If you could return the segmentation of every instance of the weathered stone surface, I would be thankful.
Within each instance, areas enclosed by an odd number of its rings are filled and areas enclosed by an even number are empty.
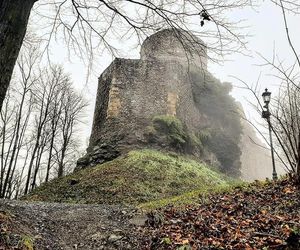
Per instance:
[[[141,60],[166,61],[176,61],[184,65],[192,64],[203,69],[207,69],[207,51],[205,43],[187,31],[166,29],[156,33],[146,39],[142,45],[141,50]]]
[[[98,89],[93,124],[87,155],[78,160],[77,170],[112,160],[122,154],[134,149],[148,147],[159,149],[178,151],[178,149],[169,144],[167,137],[161,134],[153,134],[151,125],[155,116],[166,115],[178,118],[190,132],[197,131],[210,126],[212,121],[195,105],[192,76],[201,84],[206,84],[205,77],[211,74],[207,70],[206,46],[202,41],[184,31],[183,32],[168,30],[163,30],[146,39],[141,48],[141,59],[125,59],[117,58],[111,64],[99,77]],[[243,152],[242,170],[250,169],[252,164],[265,161],[265,152],[256,151],[255,157],[244,157],[252,146],[246,138],[249,133],[256,134],[246,125],[240,147]],[[187,152],[215,166],[220,164],[213,153],[206,151],[200,156],[196,150],[191,149]],[[248,180],[265,175],[267,171],[261,171],[262,175],[257,175],[251,170],[247,178],[243,177]],[[184,36],[180,43],[178,36]],[[259,168],[266,169],[268,165]]]
[[[131,149],[147,146],[149,142],[145,133],[146,127],[150,125],[154,116],[159,115],[168,115],[178,117],[188,128],[191,131],[198,129],[206,125],[206,121],[195,106],[193,98],[192,86],[188,76],[191,71],[202,74],[206,67],[207,62],[206,55],[206,49],[203,42],[194,37],[199,43],[198,50],[191,51],[187,56],[184,46],[178,40],[173,31],[169,30],[163,30],[146,39],[141,48],[141,60],[123,59],[117,58],[112,63],[100,76],[92,131],[87,155],[79,160],[77,169],[83,168],[89,165],[93,165],[110,160]],[[150,145],[155,148],[163,148],[169,146],[160,140],[158,143]],[[107,144],[107,149],[102,145]]]
[[[94,147],[93,147],[91,151],[83,157],[78,160],[77,163],[77,168],[76,166],[75,171],[82,169],[83,169],[89,166],[93,166],[97,164],[100,164],[105,162],[110,161],[120,156],[121,152],[116,149],[116,145],[112,144],[113,145],[109,145],[105,143],[101,144]]]

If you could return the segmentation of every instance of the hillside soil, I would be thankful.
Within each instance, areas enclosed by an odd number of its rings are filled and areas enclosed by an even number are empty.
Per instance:
[[[7,201],[3,200],[0,203],[0,246],[4,249],[87,249],[175,249],[179,250],[200,249],[300,249],[300,199],[299,190],[287,180],[263,183],[258,182],[246,187],[239,187],[230,192],[203,197],[199,197],[199,205],[171,206],[151,211],[145,216],[135,209],[121,205],[80,205],[34,202]]]

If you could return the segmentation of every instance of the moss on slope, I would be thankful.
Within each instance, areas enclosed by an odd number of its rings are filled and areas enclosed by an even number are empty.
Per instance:
[[[207,188],[216,188],[220,186],[228,185],[224,176],[210,169],[203,164],[190,159],[171,153],[164,153],[152,150],[141,150],[137,151],[132,151],[125,156],[116,159],[110,162],[77,172],[65,177],[57,179],[42,185],[23,199],[27,200],[57,202],[88,203],[114,203],[137,204],[154,200],[167,198],[197,189],[207,190]]]

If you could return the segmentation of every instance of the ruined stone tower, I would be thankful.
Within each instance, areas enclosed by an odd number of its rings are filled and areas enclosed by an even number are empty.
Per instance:
[[[111,64],[101,75],[99,79],[97,96],[92,131],[88,151],[96,156],[94,157],[98,163],[113,158],[129,149],[136,147],[143,146],[146,142],[144,136],[145,129],[150,123],[153,117],[157,115],[165,115],[176,116],[181,120],[191,129],[197,128],[201,123],[201,116],[194,104],[191,84],[189,83],[188,74],[189,71],[205,71],[207,66],[206,49],[204,43],[186,32],[182,33],[174,33],[174,31],[166,29],[151,36],[144,41],[141,50],[141,59],[137,60],[116,58]],[[183,47],[194,41],[198,47],[192,51],[188,51]],[[183,34],[186,36],[179,40],[177,36]]]
[[[198,131],[210,125],[206,116],[196,107],[193,95],[193,87],[190,79],[191,73],[197,75],[197,79],[201,79],[207,72],[207,53],[205,44],[200,40],[186,31],[173,30],[165,29],[147,38],[141,46],[140,59],[126,59],[116,58],[106,70],[99,77],[97,97],[96,101],[93,124],[87,155],[79,160],[77,169],[111,160],[133,149],[149,147],[149,141],[145,132],[155,116],[164,115],[178,118],[184,125],[189,132]],[[163,142],[151,144],[152,148],[171,149]]]

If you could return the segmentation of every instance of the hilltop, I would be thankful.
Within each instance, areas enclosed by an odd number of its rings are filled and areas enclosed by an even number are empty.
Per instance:
[[[136,150],[114,160],[94,167],[81,170],[62,178],[55,179],[48,183],[43,184],[23,199],[31,201],[61,202],[76,203],[82,203],[125,204],[136,205],[147,202],[170,198],[188,192],[196,190],[203,191],[220,188],[225,188],[230,186],[230,180],[222,174],[209,168],[207,165],[177,154],[152,150]]]

